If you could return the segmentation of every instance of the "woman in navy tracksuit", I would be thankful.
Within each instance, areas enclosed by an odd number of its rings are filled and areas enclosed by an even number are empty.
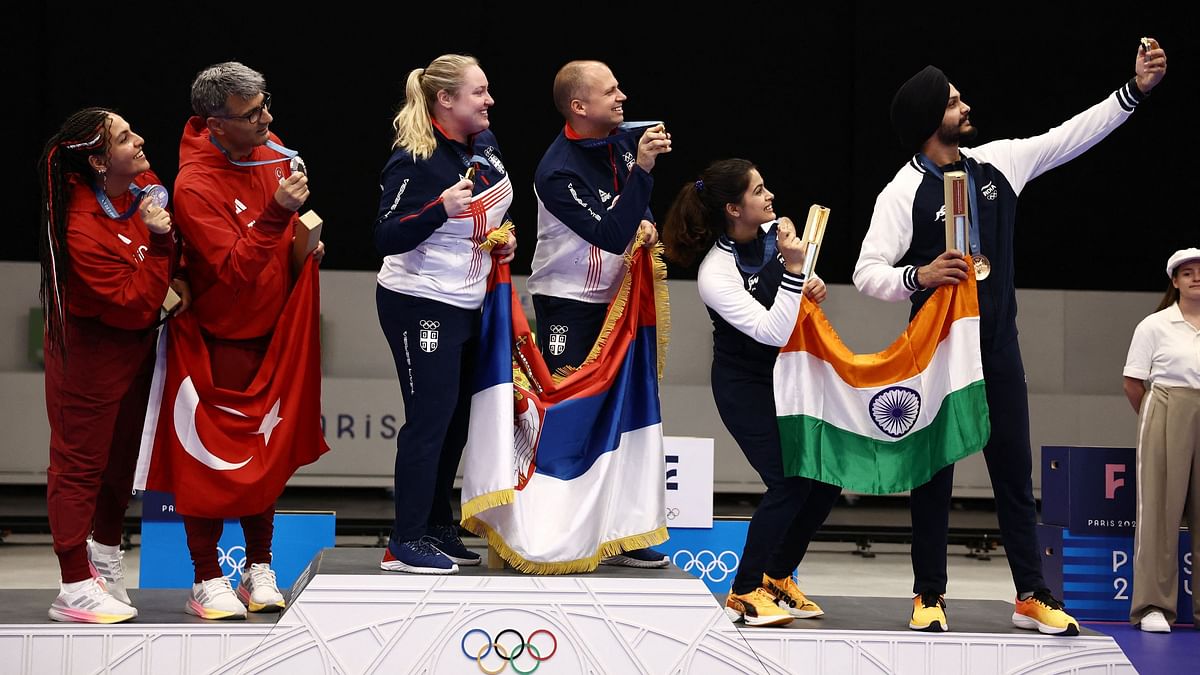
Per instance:
[[[470,398],[469,381],[480,328],[480,311],[494,254],[502,264],[512,259],[515,238],[491,252],[481,246],[489,233],[503,222],[512,199],[512,191],[487,114],[493,103],[486,76],[472,56],[443,55],[426,67],[411,71],[406,81],[406,101],[393,122],[397,132],[394,152],[383,169],[380,209],[375,228],[375,243],[384,260],[378,276],[377,310],[397,367],[405,409],[405,423],[398,433],[395,469],[395,523],[381,569],[428,574],[453,574],[460,565],[478,565],[481,557],[462,545],[450,507],[451,487],[466,438]]]
[[[803,279],[804,250],[789,218],[776,218],[770,193],[756,167],[744,159],[729,159],[712,163],[698,180],[683,187],[667,215],[663,237],[669,258],[689,266],[699,254],[707,251],[699,270],[697,287],[714,323],[714,354],[711,382],[717,408],[723,422],[768,488],[751,520],[743,555],[726,604],[726,614],[749,625],[778,625],[824,614],[818,605],[805,597],[791,576],[840,493],[841,488],[805,478],[784,476],[773,394],[773,368],[780,347],[786,343],[799,315],[802,295],[820,304],[827,292],[820,278]]]

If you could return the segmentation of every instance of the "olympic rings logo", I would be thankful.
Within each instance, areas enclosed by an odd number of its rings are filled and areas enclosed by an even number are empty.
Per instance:
[[[667,520],[673,520],[680,515],[680,508],[670,507],[666,509],[666,516]]]
[[[230,571],[223,576],[230,579],[243,572],[246,561],[246,552],[244,546],[233,546],[227,551],[218,546],[217,551],[218,563],[224,571],[227,567]],[[240,556],[236,553],[240,551]]]
[[[440,327],[440,321],[434,320],[420,320],[419,324],[421,328],[426,330],[438,328]]]
[[[494,639],[482,628],[472,628],[465,633],[460,642],[460,649],[467,659],[476,662],[480,671],[489,675],[493,675],[503,672],[510,664],[514,672],[524,675],[535,672],[543,662],[549,660],[556,653],[558,645],[555,635],[547,629],[539,629],[530,634],[527,640],[518,630],[511,628],[500,631]],[[550,651],[543,656],[541,650],[533,644],[534,638],[544,633],[551,642]],[[474,654],[468,651],[466,643],[471,634],[480,634],[486,640],[476,649]],[[484,660],[494,650],[500,661],[499,667],[491,669],[484,665]],[[517,663],[517,659],[526,654],[534,663],[528,670],[522,670]],[[508,634],[514,634],[516,641],[511,648],[505,647],[500,640]]]
[[[740,560],[738,554],[730,550],[725,550],[718,554],[708,550],[702,550],[696,553],[686,550],[679,550],[672,556],[672,562],[683,570],[701,578],[717,583],[722,582],[737,570]]]

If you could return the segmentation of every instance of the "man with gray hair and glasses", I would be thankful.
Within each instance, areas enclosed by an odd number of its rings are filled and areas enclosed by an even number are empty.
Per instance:
[[[299,158],[271,132],[271,97],[262,74],[234,61],[208,66],[195,77],[190,91],[194,116],[187,121],[180,144],[180,167],[175,188],[175,216],[185,243],[184,261],[194,296],[190,311],[199,325],[208,352],[214,386],[242,392],[255,380],[293,284],[291,254],[296,212],[309,197],[308,179]],[[193,590],[185,611],[206,619],[240,619],[249,611],[280,611],[285,603],[270,565],[275,494],[264,511],[223,513],[224,517],[240,517],[246,540],[246,560],[236,596],[218,563],[217,546],[224,520],[181,513],[195,570]],[[244,485],[230,472],[229,491],[255,489]],[[227,455],[250,454],[241,448],[226,448]],[[319,262],[324,253],[323,243],[312,253]]]

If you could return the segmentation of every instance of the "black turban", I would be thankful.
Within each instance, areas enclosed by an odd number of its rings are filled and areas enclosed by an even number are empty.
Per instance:
[[[898,89],[891,104],[891,122],[902,144],[909,150],[918,150],[921,146],[941,125],[949,98],[950,86],[946,75],[937,67],[929,65],[913,76]]]

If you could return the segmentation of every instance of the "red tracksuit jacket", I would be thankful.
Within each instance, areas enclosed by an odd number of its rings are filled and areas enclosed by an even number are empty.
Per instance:
[[[171,278],[175,234],[151,234],[137,211],[127,220],[116,220],[108,217],[98,202],[91,186],[72,177],[68,210],[67,245],[71,258],[67,297],[68,308],[71,315],[97,319],[106,325],[129,330],[146,328],[156,321]],[[132,195],[127,192],[112,200],[117,212],[123,212],[132,204]],[[139,186],[162,183],[152,171],[137,175],[134,182]]]
[[[194,116],[186,124],[180,144],[180,169],[174,190],[175,218],[184,240],[184,260],[193,296],[192,309],[204,331],[215,338],[240,340],[261,337],[272,332],[287,299],[290,286],[290,254],[295,214],[280,206],[273,198],[280,181],[290,175],[288,161],[249,167],[235,166],[211,141],[203,119]],[[254,149],[247,161],[279,158],[280,154],[262,145]],[[280,142],[273,133],[271,139]]]

